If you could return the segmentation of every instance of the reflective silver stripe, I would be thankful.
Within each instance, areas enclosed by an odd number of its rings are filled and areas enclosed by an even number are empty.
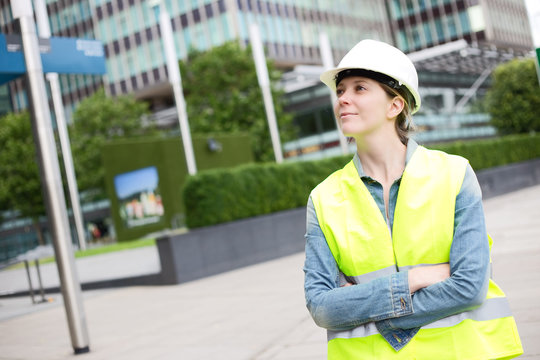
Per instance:
[[[476,321],[486,321],[511,316],[512,314],[507,299],[504,297],[498,297],[496,298],[486,299],[486,301],[479,307],[473,310],[449,316],[422,327],[425,329],[435,328],[450,327],[458,324],[464,320],[469,319]]]
[[[336,332],[328,330],[327,333],[327,342],[336,338],[344,338],[348,339],[353,338],[359,338],[379,334],[374,322],[370,322],[365,324],[364,324],[350,330]]]
[[[476,321],[487,321],[510,316],[512,315],[507,299],[505,297],[489,298],[479,307],[473,310],[464,312],[444,318],[422,327],[422,329],[427,329],[449,327],[455,326],[464,320],[469,319]],[[336,332],[328,330],[327,333],[327,340],[329,341],[336,338],[343,338],[347,339],[365,337],[378,334],[378,329],[377,331],[374,321],[355,328],[351,330]]]
[[[406,271],[410,270],[414,268],[427,266],[431,266],[444,264],[448,264],[448,262],[441,262],[443,263],[425,264],[420,264],[408,266],[399,266],[399,271]]]
[[[360,284],[367,283],[377,278],[385,276],[390,275],[397,272],[395,265],[389,267],[381,269],[368,273],[356,276],[347,276],[340,272],[340,285],[344,285],[343,281],[348,282],[354,284]]]
[[[401,266],[399,267],[399,271],[403,271],[410,270],[417,267],[424,266],[429,266],[443,264],[448,264],[448,262],[443,262],[445,263],[433,264],[421,264],[409,266]],[[491,279],[492,277],[492,263],[490,262],[488,266],[489,267],[488,269],[490,276]]]
[[[388,267],[364,274],[355,276],[347,276],[340,272],[340,285],[344,285],[345,283],[360,284],[367,283],[371,281],[380,277],[387,276],[397,272],[396,266],[393,265]],[[439,264],[417,264],[419,265],[407,266],[399,267],[399,271],[409,270],[416,267],[424,266],[428,266],[439,265]],[[441,264],[445,263],[440,263]]]

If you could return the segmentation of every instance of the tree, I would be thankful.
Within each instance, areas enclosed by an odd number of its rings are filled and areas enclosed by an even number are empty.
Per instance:
[[[149,113],[148,107],[146,103],[138,101],[132,96],[107,97],[105,92],[101,89],[80,103],[73,115],[73,123],[70,130],[70,139],[78,185],[80,191],[93,190],[97,193],[94,198],[104,198],[106,193],[104,177],[104,170],[101,159],[101,147],[106,143],[116,139],[141,136],[156,136],[157,132],[153,126],[144,126],[142,120],[143,116]]]
[[[252,147],[257,161],[272,161],[274,157],[261,91],[257,79],[255,67],[250,48],[242,49],[235,40],[213,48],[205,52],[194,50],[190,51],[187,60],[180,62],[180,66],[191,131],[195,133],[225,133],[246,132],[252,135]],[[283,141],[293,138],[292,116],[283,112],[283,107],[281,103],[282,93],[273,87],[272,94],[281,140]],[[280,78],[281,74],[275,67],[272,62],[267,62],[271,83],[275,83]]]
[[[0,203],[2,211],[13,210],[18,210],[23,217],[31,218],[40,244],[44,244],[42,233],[39,224],[39,217],[45,215],[45,210],[34,142],[32,133],[30,116],[28,112],[16,114],[8,114],[0,119],[0,170]]]
[[[489,112],[492,118],[492,123],[498,130],[501,134],[518,133],[525,133],[533,131],[540,131],[540,116],[538,116],[538,109],[540,109],[540,89],[533,58],[526,59],[515,59],[499,66],[495,69],[493,77],[493,85],[488,91],[486,98]]]

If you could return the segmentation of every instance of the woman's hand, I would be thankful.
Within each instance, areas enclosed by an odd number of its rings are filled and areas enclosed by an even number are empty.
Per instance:
[[[410,292],[413,293],[420,289],[427,287],[434,284],[445,280],[450,277],[450,268],[449,264],[439,264],[441,265],[425,266],[417,267],[412,269],[408,271],[408,279]]]

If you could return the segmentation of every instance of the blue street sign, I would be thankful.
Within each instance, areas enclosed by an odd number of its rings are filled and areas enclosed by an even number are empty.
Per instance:
[[[49,39],[40,39],[39,44],[44,73],[56,72],[62,74],[91,74],[98,75],[106,73],[105,60],[102,42],[94,40],[72,38],[52,37]],[[21,36],[0,34],[0,85],[12,80],[25,73],[26,70],[22,48]]]

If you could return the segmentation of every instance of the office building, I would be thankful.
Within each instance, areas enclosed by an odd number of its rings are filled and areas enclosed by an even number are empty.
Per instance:
[[[391,41],[390,30],[385,23],[386,13],[382,2],[372,0],[343,0],[338,7],[334,1],[310,1],[204,0],[178,1],[164,0],[171,19],[177,55],[181,59],[185,59],[190,48],[205,50],[228,41],[237,40],[244,44],[249,44],[248,26],[253,22],[258,23],[268,57],[283,69],[289,69],[298,64],[320,64],[319,33],[324,30],[331,39],[335,58],[339,58],[362,36]],[[94,76],[62,75],[61,86],[68,117],[77,103],[103,85],[109,95],[132,93],[138,98],[150,101],[152,109],[157,110],[172,106],[172,91],[168,83],[156,10],[151,1],[141,0],[46,0],[52,36],[60,36],[97,39],[103,41],[106,58],[107,73],[103,78]],[[28,107],[23,81],[19,80],[9,84],[13,111]],[[17,33],[11,16],[9,0],[0,0],[0,32],[7,34]]]
[[[282,70],[291,70],[296,65],[320,65],[319,35],[322,31],[328,35],[336,63],[360,38],[373,38],[393,43],[407,53],[419,53],[420,57],[415,62],[421,73],[420,82],[429,86],[445,85],[469,87],[494,56],[497,62],[522,55],[531,49],[532,42],[523,0],[321,0],[163,0],[170,15],[178,59],[185,59],[190,48],[205,50],[228,41],[238,40],[243,44],[249,44],[248,26],[252,23],[258,23],[267,56]],[[107,72],[106,76],[61,75],[61,85],[68,118],[79,101],[103,85],[109,95],[132,93],[138,98],[149,101],[154,111],[170,108],[173,104],[171,87],[168,83],[155,2],[147,0],[45,0],[52,36],[100,39],[104,44]],[[12,110],[17,111],[28,106],[23,81],[19,79],[8,84]],[[0,33],[12,34],[17,32],[10,12],[10,0],[0,0]],[[428,51],[460,40],[467,45],[440,53]]]

